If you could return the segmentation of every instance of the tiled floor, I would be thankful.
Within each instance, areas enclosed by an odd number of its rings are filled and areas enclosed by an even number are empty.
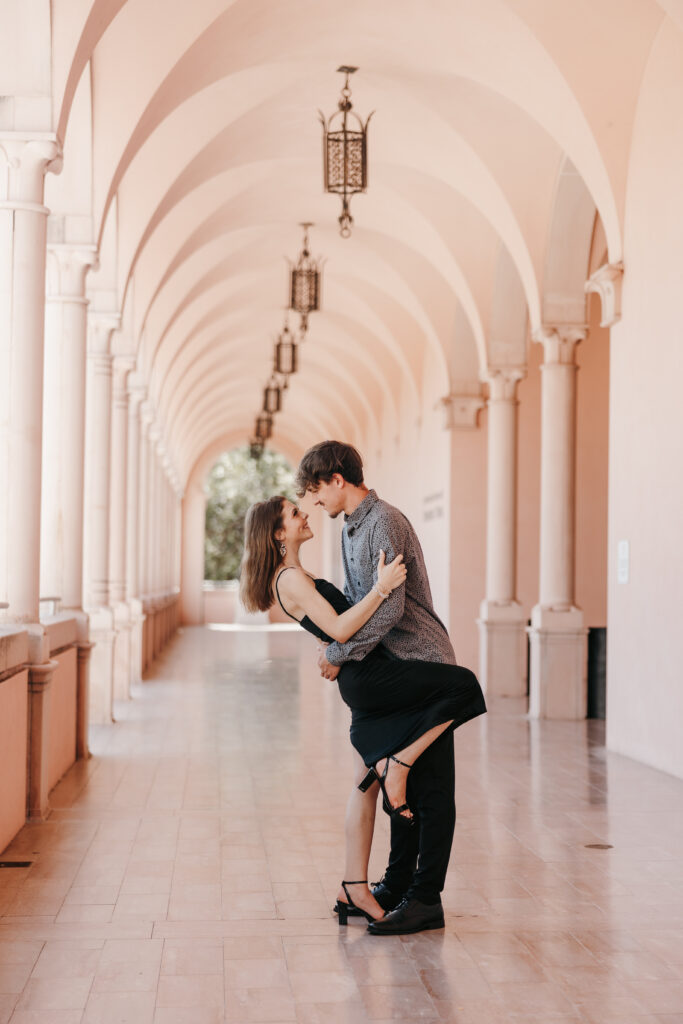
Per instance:
[[[193,629],[179,635],[130,703],[118,709],[119,724],[93,730],[94,759],[73,769],[54,792],[49,822],[24,828],[5,856],[33,860],[29,869],[0,869],[0,1024],[244,1024],[255,1021],[331,1024],[391,1021],[446,1021],[468,1024],[587,1022],[594,1024],[683,1024],[683,783],[618,756],[605,755],[599,723],[532,723],[510,702],[456,733],[458,826],[445,897],[446,930],[402,938],[372,938],[358,920],[341,930],[330,910],[343,866],[343,811],[351,774],[346,712],[333,685],[315,676],[310,639],[294,631],[244,632]],[[371,876],[380,877],[387,849],[386,818],[380,813]]]

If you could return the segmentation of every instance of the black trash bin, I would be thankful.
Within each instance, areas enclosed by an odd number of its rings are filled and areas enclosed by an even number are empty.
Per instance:
[[[606,627],[591,627],[588,632],[588,661],[587,684],[587,718],[605,720],[606,713]]]

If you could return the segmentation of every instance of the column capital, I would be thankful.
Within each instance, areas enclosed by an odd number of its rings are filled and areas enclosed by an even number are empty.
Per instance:
[[[88,310],[88,355],[106,357],[110,363],[113,357],[111,347],[113,332],[120,327],[120,316],[116,313],[93,310]]]
[[[532,333],[532,340],[543,345],[544,351],[544,365],[574,365],[576,356],[576,346],[587,336],[588,328],[586,324],[544,324]]]
[[[603,265],[591,275],[585,285],[585,293],[598,293],[601,300],[601,327],[609,327],[621,320],[621,299],[623,275],[623,262],[618,262],[613,264],[609,263]]]
[[[489,403],[495,401],[516,401],[517,383],[525,378],[527,371],[525,366],[507,366],[501,367],[491,366],[487,368],[486,378],[489,388]]]
[[[129,374],[127,383],[129,400],[129,408],[132,415],[137,415],[139,411],[142,414],[142,406],[147,397],[147,389],[145,380],[141,372],[135,369]]]
[[[128,378],[135,368],[136,361],[134,356],[126,355],[121,355],[113,354],[113,368],[115,376],[115,381],[118,380],[124,390],[128,391]]]
[[[439,400],[437,404],[443,408],[445,415],[444,429],[471,430],[477,428],[479,412],[485,407],[485,399],[480,395],[450,393]]]
[[[88,301],[85,295],[85,278],[90,268],[97,269],[99,265],[98,249],[95,245],[59,243],[47,243],[46,280],[46,301],[75,301],[87,306]]]
[[[43,179],[48,170],[58,174],[62,166],[62,146],[56,134],[43,132],[0,132],[0,164],[6,163],[9,173],[5,176],[0,174],[0,207],[6,203],[13,208],[23,208],[46,214],[50,212],[43,204]]]

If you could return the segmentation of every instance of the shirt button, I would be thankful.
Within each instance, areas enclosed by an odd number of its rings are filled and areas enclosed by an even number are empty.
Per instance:
[[[357,585],[360,586],[361,586],[361,581],[359,580],[357,580]]]

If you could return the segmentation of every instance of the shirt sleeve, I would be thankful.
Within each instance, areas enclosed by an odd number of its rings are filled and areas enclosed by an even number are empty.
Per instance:
[[[345,643],[333,642],[326,649],[326,657],[330,664],[340,667],[345,661],[361,660],[382,641],[383,637],[403,618],[405,606],[405,583],[392,592],[368,621]],[[386,518],[378,523],[373,532],[371,544],[371,556],[374,568],[379,558],[380,550],[384,550],[387,563],[393,560],[397,554],[402,553],[407,563],[409,554],[404,549],[408,539],[405,524],[399,517]]]

